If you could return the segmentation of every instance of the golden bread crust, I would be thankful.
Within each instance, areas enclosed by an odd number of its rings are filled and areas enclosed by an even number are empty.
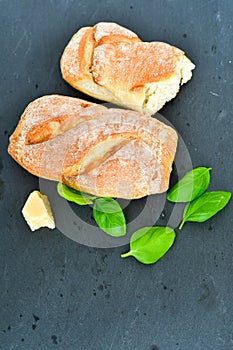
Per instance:
[[[140,42],[132,44],[128,43],[118,43],[103,45],[96,48],[94,52],[92,68],[92,72],[94,80],[97,84],[102,85],[109,89],[113,86],[116,90],[116,86],[119,86],[119,90],[124,89],[128,91],[132,91],[139,88],[143,88],[146,84],[166,80],[173,74],[174,74],[177,62],[183,54],[182,51],[168,44],[159,42],[147,43]],[[141,60],[137,60],[139,56]]]
[[[93,28],[93,34],[95,42],[95,47],[105,44],[109,43],[126,42],[132,43],[135,42],[139,42],[141,41],[135,33],[115,23],[107,22],[98,22]]]
[[[66,47],[62,56],[61,61],[62,73],[64,80],[69,81],[74,84],[78,80],[86,78],[92,79],[89,70],[91,66],[92,61],[92,57],[95,43],[93,36],[93,28],[89,27],[84,27],[75,34],[73,36],[69,43]]]
[[[168,187],[172,163],[175,155],[177,140],[177,134],[173,129],[153,118],[128,110],[108,108],[78,99],[64,96],[52,95],[42,97],[29,104],[22,115],[18,125],[10,138],[10,143],[8,149],[9,154],[22,166],[32,174],[49,179],[63,182],[74,188],[99,196],[130,198],[139,198],[154,193],[160,193],[166,191]],[[45,129],[50,131],[45,133]]]
[[[73,36],[65,49],[61,59],[61,70],[64,79],[75,88],[96,98],[121,105],[144,113],[154,113],[161,108],[166,102],[175,97],[181,85],[191,79],[192,74],[191,72],[195,66],[185,55],[183,51],[168,44],[161,42],[152,42],[150,43],[142,42],[135,33],[115,23],[106,23],[102,22],[88,29],[92,34],[87,35],[86,31],[82,28]]]

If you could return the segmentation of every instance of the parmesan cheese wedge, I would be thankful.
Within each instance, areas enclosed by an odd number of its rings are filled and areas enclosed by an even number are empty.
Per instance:
[[[27,223],[32,231],[34,231],[42,227],[47,227],[51,229],[55,229],[55,224],[53,216],[48,198],[46,195],[42,195],[39,191],[35,190],[29,196],[22,210],[22,213]]]

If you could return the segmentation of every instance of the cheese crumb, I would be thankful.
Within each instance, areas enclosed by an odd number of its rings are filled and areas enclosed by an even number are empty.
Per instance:
[[[55,224],[51,209],[50,204],[46,195],[42,195],[40,192],[35,190],[29,196],[22,210],[22,213],[27,223],[32,231],[34,231],[42,227],[47,227],[51,229],[55,229]]]

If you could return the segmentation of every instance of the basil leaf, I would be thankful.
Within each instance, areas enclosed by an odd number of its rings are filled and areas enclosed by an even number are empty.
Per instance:
[[[167,199],[172,202],[188,202],[193,200],[200,196],[208,187],[210,180],[210,171],[212,168],[199,167],[190,171],[168,191],[167,195]]]
[[[179,228],[181,229],[186,221],[199,222],[203,222],[207,220],[213,216],[225,207],[229,201],[231,197],[231,193],[222,191],[215,191],[213,192],[207,192],[195,200],[190,203],[186,205],[183,216],[183,219]]]
[[[144,227],[135,232],[131,237],[130,244],[130,251],[121,255],[122,259],[126,257],[131,256],[135,257],[138,261],[144,264],[152,264],[158,261],[169,249],[172,245],[174,241],[175,237],[175,231],[169,227],[156,226],[154,227]]]
[[[122,210],[118,202],[111,198],[99,198],[95,200],[93,208],[93,215],[96,222],[99,227],[106,233],[110,235],[115,237],[124,236],[126,233],[126,221]]]
[[[57,191],[59,195],[67,200],[75,203],[81,205],[93,204],[93,200],[97,198],[96,196],[88,195],[90,194],[83,193],[79,191],[69,187],[64,184],[60,183],[58,183],[57,187]]]

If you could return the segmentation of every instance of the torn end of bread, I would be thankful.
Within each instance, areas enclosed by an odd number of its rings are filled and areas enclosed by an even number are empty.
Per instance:
[[[149,43],[143,42],[132,32],[114,23],[106,23],[102,22],[97,24],[93,28],[88,27],[89,35],[87,36],[83,28],[78,31],[68,44],[62,56],[61,63],[61,70],[64,79],[75,88],[96,98],[117,104],[140,112],[152,114],[162,108],[164,104],[174,98],[178,92],[181,85],[191,79],[193,70],[195,66],[185,55],[184,52],[168,44],[160,42],[153,42]],[[79,41],[75,40],[76,36],[79,37]]]
[[[144,90],[144,100],[142,104],[142,110],[144,113],[151,114],[159,110],[169,101],[176,97],[177,93],[179,92],[180,86],[187,82],[187,81],[191,79],[192,75],[192,71],[195,67],[193,63],[184,55],[180,59],[179,64],[178,62],[174,73],[168,79],[152,83],[146,84]]]

